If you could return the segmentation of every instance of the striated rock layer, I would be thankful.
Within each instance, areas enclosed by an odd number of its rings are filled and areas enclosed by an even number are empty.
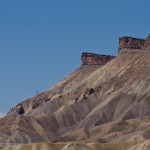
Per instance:
[[[148,43],[148,38],[144,43],[145,47],[141,48],[141,51],[136,53],[121,53],[102,66],[102,64],[87,65],[83,65],[76,70],[70,75],[50,89],[34,97],[22,102],[12,109],[10,111],[4,118],[0,119],[0,143],[25,143],[28,145],[20,145],[9,148],[5,148],[5,150],[12,150],[49,149],[60,150],[79,149],[96,150],[94,149],[111,150],[146,150],[150,148],[150,108],[150,50]],[[132,48],[127,49],[132,51]],[[40,142],[46,142],[44,143],[38,143]]]
[[[102,66],[109,62],[111,60],[115,58],[115,56],[105,55],[96,54],[92,53],[89,53],[85,52],[87,53],[82,53],[81,57],[82,63],[82,65],[101,65]]]
[[[150,35],[145,39],[140,39],[126,36],[122,37],[119,38],[119,42],[118,51],[119,53],[128,52],[136,52],[134,53],[141,51],[149,50],[150,44]]]

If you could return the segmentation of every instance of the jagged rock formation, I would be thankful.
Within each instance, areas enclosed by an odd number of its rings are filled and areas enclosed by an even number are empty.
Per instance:
[[[126,48],[130,50],[137,48],[137,53],[121,53],[115,58],[106,63],[102,67],[102,63],[94,65],[90,64],[90,66],[86,60],[87,65],[84,64],[63,80],[50,89],[32,98],[20,103],[9,112],[4,118],[0,119],[0,142],[34,143],[38,144],[20,145],[10,149],[12,150],[19,149],[23,150],[38,149],[49,149],[60,150],[79,149],[80,146],[81,149],[98,150],[100,149],[105,150],[109,149],[116,150],[141,150],[141,149],[145,150],[150,148],[150,100],[150,57],[149,36],[144,42],[140,48],[139,39],[135,43],[139,46],[130,46],[129,42],[125,41],[120,44],[120,50],[127,45]],[[56,142],[56,145],[48,143],[38,143],[39,142]],[[87,143],[98,143],[92,145]],[[131,43],[135,40],[131,39]],[[80,142],[86,143],[82,145]],[[74,142],[79,142],[75,144]],[[10,148],[5,149],[9,150]]]
[[[111,60],[115,58],[115,56],[105,55],[103,55],[91,53],[84,52],[86,53],[82,53],[81,57],[82,63],[82,65],[101,65],[102,66],[109,62]]]
[[[130,52],[128,53],[132,52],[136,52],[134,53],[143,51],[148,50],[150,49],[146,49],[150,46],[150,35],[145,39],[137,39],[139,38],[125,37],[127,36],[119,38],[119,44],[118,51],[119,53]]]

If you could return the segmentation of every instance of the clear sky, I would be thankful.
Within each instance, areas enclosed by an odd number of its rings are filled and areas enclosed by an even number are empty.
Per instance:
[[[117,55],[118,38],[125,35],[144,38],[150,33],[150,0],[0,0],[0,112],[7,112],[9,109],[25,99],[36,95],[37,89],[41,92],[48,89],[53,85],[64,78],[67,75],[76,69],[81,63],[80,56],[83,51],[92,52],[103,54],[110,54]]]

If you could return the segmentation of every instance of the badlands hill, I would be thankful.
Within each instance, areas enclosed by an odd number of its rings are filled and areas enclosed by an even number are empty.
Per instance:
[[[99,150],[146,150],[150,149],[150,68],[150,35],[146,40],[129,37],[123,37],[119,39],[118,57],[103,55],[98,55],[91,53],[82,53],[82,65],[70,75],[50,89],[32,98],[22,102],[10,110],[9,112],[4,118],[0,119],[0,143],[16,143],[20,145],[3,148],[6,150],[50,150]]]

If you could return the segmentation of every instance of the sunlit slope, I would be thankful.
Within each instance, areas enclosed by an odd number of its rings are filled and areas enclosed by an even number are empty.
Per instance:
[[[130,142],[135,142],[139,143],[148,140],[150,137],[150,86],[150,52],[142,52],[144,53],[128,54],[122,54],[101,67],[97,68],[97,66],[84,66],[75,71],[75,72],[49,90],[31,99],[20,104],[21,105],[14,108],[10,114],[4,118],[0,120],[0,141],[6,141],[22,143],[51,141],[52,142],[74,142],[74,141],[90,143],[112,143],[114,144]],[[21,106],[25,111],[21,116],[16,113]]]
[[[97,144],[91,143],[87,144],[80,142],[82,143],[59,143],[55,144],[49,143],[39,143],[35,144],[21,145],[16,146],[8,148],[1,149],[4,150],[149,150],[150,148],[150,141],[144,141],[146,142],[135,143],[129,142],[131,143],[114,144]]]

